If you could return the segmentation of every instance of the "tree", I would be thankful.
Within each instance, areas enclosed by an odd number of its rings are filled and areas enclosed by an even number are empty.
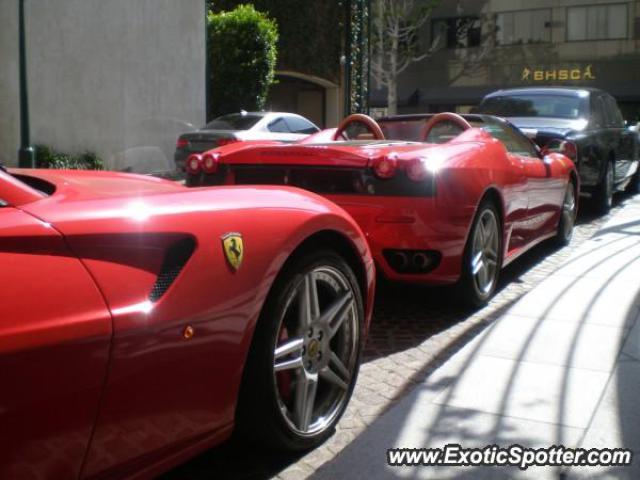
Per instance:
[[[240,5],[231,12],[208,13],[208,43],[207,47],[209,64],[209,99],[208,112],[210,117],[241,110],[263,110],[269,88],[273,82],[277,55],[278,30],[275,22],[262,13],[255,10],[252,5]]]
[[[436,48],[440,40],[439,36],[433,39],[429,48],[422,48],[419,39],[419,30],[431,16],[431,12],[438,4],[439,0],[374,0],[373,7],[373,17],[371,73],[379,88],[387,87],[388,114],[397,114],[397,86],[398,76],[403,72],[413,63],[421,61],[430,55]]]

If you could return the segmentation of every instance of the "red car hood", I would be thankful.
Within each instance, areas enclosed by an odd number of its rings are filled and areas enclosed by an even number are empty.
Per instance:
[[[292,209],[319,213],[335,212],[341,209],[322,197],[293,187],[243,186],[188,188],[176,182],[138,175],[107,172],[42,170],[16,170],[11,170],[11,174],[33,177],[52,184],[56,191],[51,195],[21,206],[26,211],[37,217],[58,227],[63,233],[124,231],[154,224],[146,219],[163,217],[168,218],[177,214],[199,216],[207,212],[261,208]]]
[[[183,191],[187,188],[178,183],[154,177],[107,171],[75,170],[23,169],[11,169],[10,173],[19,177],[33,177],[50,184],[57,198],[63,197],[67,200],[84,200],[117,197],[141,197],[156,194]]]

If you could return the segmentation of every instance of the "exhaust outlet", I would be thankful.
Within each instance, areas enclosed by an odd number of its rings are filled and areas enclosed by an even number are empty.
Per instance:
[[[396,252],[392,255],[391,259],[394,266],[397,270],[405,270],[409,263],[409,260],[407,254],[403,252]]]
[[[415,253],[412,257],[412,266],[417,269],[422,270],[426,269],[428,266],[430,262],[428,256],[423,253]]]

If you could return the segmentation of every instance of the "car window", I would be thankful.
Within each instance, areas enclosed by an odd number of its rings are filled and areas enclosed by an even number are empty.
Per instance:
[[[291,116],[292,117],[286,117],[285,120],[291,132],[301,134],[310,134],[318,132],[319,130],[314,124],[304,118]]]
[[[601,96],[596,96],[593,101],[593,105],[591,121],[593,128],[603,128],[606,123],[605,110],[604,103]]]
[[[586,98],[571,95],[549,94],[514,94],[487,98],[477,108],[476,112],[504,117],[546,117],[575,119],[587,116],[588,103]]]
[[[527,137],[509,123],[469,121],[473,127],[481,128],[495,138],[503,143],[508,152],[518,155],[529,157],[538,158],[539,156],[535,147]]]
[[[229,114],[218,117],[205,125],[202,129],[213,130],[247,130],[251,128],[259,121],[263,118],[261,115],[257,115],[239,113],[235,114]]]
[[[615,128],[622,128],[624,125],[624,121],[616,102],[614,98],[610,96],[605,96],[604,99],[606,107],[607,119],[607,126]]]
[[[291,133],[291,132],[287,124],[284,120],[284,119],[280,117],[268,124],[268,129],[270,132],[279,133]]]

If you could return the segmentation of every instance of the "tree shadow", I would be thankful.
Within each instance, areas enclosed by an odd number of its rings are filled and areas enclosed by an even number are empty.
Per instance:
[[[405,401],[416,391],[425,394],[435,394],[448,388],[454,389],[491,333],[495,320],[505,314],[528,290],[524,290],[491,311],[485,320],[474,324],[451,341],[447,348],[427,359],[417,372],[406,379],[404,386],[396,391],[385,415],[381,415],[335,459],[330,461],[318,471],[318,478],[336,478],[333,465],[342,465],[346,462],[353,462],[352,478],[363,475],[361,457],[368,458],[363,452],[375,445],[382,448],[380,458],[369,458],[377,470],[383,468],[386,449],[394,446],[394,441],[406,423],[413,421],[402,412],[396,414],[393,405]],[[476,314],[458,305],[448,288],[426,288],[418,286],[394,284],[382,281],[377,292],[373,321],[363,356],[363,363],[372,362],[381,357],[411,349]],[[251,448],[232,438],[231,441],[207,452],[162,477],[166,480],[180,479],[199,480],[215,476],[222,479],[266,479],[274,476],[296,462],[308,452],[293,455]],[[532,436],[522,436],[497,415],[494,424],[487,429],[482,421],[487,415],[465,409],[446,408],[433,419],[426,434],[432,443],[446,442],[453,431],[472,443],[487,442],[491,439],[526,444],[532,440]],[[559,249],[552,242],[544,242],[522,256],[502,272],[498,293],[543,262]],[[487,332],[474,346],[460,377],[456,376],[441,376],[426,385],[420,384],[483,332]],[[587,207],[580,210],[577,225],[585,225],[595,221],[604,222],[607,217],[601,218]],[[477,478],[487,472],[472,468],[455,470],[455,478]],[[508,478],[518,472],[508,469],[492,469],[489,478]],[[534,328],[526,341],[520,356],[524,356],[538,331]],[[510,385],[504,395],[504,409],[508,405]],[[557,292],[556,299],[548,299],[552,303],[562,298],[563,292]],[[581,260],[578,256],[562,265],[569,265]],[[419,468],[406,478],[420,475]],[[563,440],[563,432],[559,430],[556,437]],[[617,200],[623,204],[628,197],[623,196]],[[594,248],[607,248],[604,243]],[[388,470],[384,470],[385,476],[391,475]],[[514,370],[512,379],[519,373]],[[630,400],[627,407],[633,407]]]

